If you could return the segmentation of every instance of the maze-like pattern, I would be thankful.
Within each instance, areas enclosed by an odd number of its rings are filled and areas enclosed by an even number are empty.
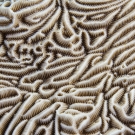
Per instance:
[[[135,46],[135,0],[10,0],[0,0],[0,135],[87,135],[135,135]]]

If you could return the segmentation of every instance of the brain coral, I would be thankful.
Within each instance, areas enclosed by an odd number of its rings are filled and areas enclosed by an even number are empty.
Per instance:
[[[135,135],[135,49],[135,0],[0,0],[0,135]]]

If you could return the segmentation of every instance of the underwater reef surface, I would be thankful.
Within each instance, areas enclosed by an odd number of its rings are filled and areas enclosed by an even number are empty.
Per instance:
[[[135,135],[135,49],[135,0],[10,0],[0,0],[0,135]]]

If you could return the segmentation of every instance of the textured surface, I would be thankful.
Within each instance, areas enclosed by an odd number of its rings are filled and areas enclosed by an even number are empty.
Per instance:
[[[0,135],[88,135],[135,135],[135,47],[135,0],[17,0],[5,1],[0,0]]]

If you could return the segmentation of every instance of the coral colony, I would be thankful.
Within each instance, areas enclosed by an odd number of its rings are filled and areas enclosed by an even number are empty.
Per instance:
[[[0,0],[0,135],[135,135],[135,49],[135,0],[4,0]]]

